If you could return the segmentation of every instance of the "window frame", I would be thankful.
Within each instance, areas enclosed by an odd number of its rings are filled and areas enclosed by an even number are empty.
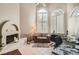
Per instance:
[[[46,8],[38,8],[40,9],[36,9],[36,24],[37,32],[39,32],[48,33],[48,12]],[[44,21],[43,16],[43,14],[47,13],[45,14],[47,14],[46,18],[47,18],[46,22],[47,20],[47,32],[44,32],[44,26],[43,26],[45,23],[42,23],[41,27],[42,26],[42,30],[40,31],[38,31],[38,14],[41,13],[42,14],[42,19],[40,19],[44,22],[43,19]],[[43,9],[47,12],[45,12],[40,13],[42,12],[37,12],[40,10]]]

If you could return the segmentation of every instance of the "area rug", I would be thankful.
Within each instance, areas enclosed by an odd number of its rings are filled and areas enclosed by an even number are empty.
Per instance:
[[[3,54],[0,55],[22,55],[18,49],[14,50]]]
[[[34,43],[32,47],[38,47],[45,48],[49,48],[50,47],[49,43]]]

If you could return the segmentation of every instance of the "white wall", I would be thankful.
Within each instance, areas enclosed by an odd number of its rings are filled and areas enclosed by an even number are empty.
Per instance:
[[[36,9],[35,4],[29,3],[31,4],[25,3],[27,4],[20,4],[20,26],[21,34],[25,34],[31,32],[32,26],[33,23],[34,25],[36,18]],[[49,28],[48,29],[50,33],[50,25],[51,13],[53,9],[58,8],[63,9],[65,13],[64,16],[65,14],[64,19],[64,31],[68,30],[67,29],[67,18],[66,20],[67,16],[67,13],[66,15],[67,9],[67,5],[63,3],[59,4],[60,3],[52,4],[54,3],[50,4],[47,4],[47,6],[49,14],[48,13],[49,19],[48,18],[49,22],[48,20],[49,24]]]
[[[32,27],[32,23],[33,25],[35,23],[36,15],[36,11],[35,4],[29,3],[31,4],[25,3],[27,4],[22,3],[24,4],[17,4],[13,3],[15,4],[10,3],[12,4],[7,3],[5,4],[0,4],[0,23],[5,20],[7,19],[12,21],[13,23],[17,24],[18,28],[19,26],[19,22],[20,24],[20,26],[21,34],[25,34],[31,32]],[[51,16],[51,11],[56,8],[59,8],[64,10],[65,14],[64,13],[65,17],[64,15],[64,21],[65,25],[64,26],[65,31],[68,29],[71,34],[74,34],[74,23],[75,25],[73,18],[70,17],[70,16],[72,9],[78,6],[79,6],[79,4],[68,4],[60,3],[62,4],[56,3],[58,4],[54,3],[55,4],[48,4],[49,17],[49,21],[51,18],[50,14]],[[20,19],[20,22],[19,21]]]
[[[35,25],[35,17],[36,19],[35,15],[36,13],[35,9],[36,11],[35,4],[28,3],[30,4],[27,3],[25,4],[20,4],[20,24],[21,34],[26,34],[30,32],[31,32],[32,26],[34,23]]]
[[[20,12],[19,8],[19,4],[12,4],[7,3],[3,4],[0,4],[0,23],[6,20],[10,20],[14,23],[19,27],[19,19],[20,21],[19,13],[20,15],[19,10]]]

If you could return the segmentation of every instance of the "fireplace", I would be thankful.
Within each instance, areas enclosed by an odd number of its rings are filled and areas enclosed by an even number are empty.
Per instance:
[[[5,45],[10,43],[14,41],[14,42],[18,41],[19,37],[19,30],[17,25],[11,21],[5,20],[7,21],[2,22],[0,25],[0,45],[5,46]]]
[[[8,44],[15,41],[17,38],[18,40],[18,34],[14,34],[6,36],[6,44]]]

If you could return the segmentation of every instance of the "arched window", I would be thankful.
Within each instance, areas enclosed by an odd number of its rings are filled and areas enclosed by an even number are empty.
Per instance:
[[[59,33],[63,34],[64,32],[64,13],[62,9],[56,9],[52,11],[51,18],[51,32]]]
[[[73,23],[72,22],[73,27],[73,29],[72,27],[74,35],[79,35],[79,6],[77,7],[75,7],[72,11],[71,16]]]
[[[48,13],[46,9],[47,8],[40,8],[38,9],[37,10],[37,16],[36,14],[37,20],[36,18],[37,24],[37,32],[46,33],[48,33]]]

